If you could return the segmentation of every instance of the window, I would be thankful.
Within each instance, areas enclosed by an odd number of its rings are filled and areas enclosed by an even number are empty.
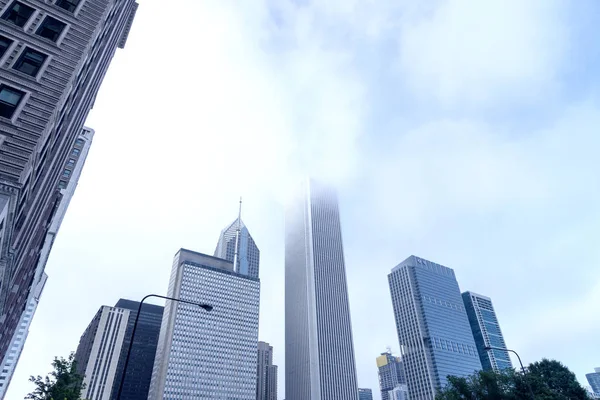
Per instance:
[[[59,37],[66,25],[66,24],[52,17],[47,16],[42,23],[38,29],[36,33],[38,35],[51,40],[55,42]]]
[[[69,159],[67,163],[67,166],[72,167],[74,166],[76,161],[73,159]]]
[[[76,156],[78,156],[80,154],[80,150],[76,148],[75,147],[72,151],[71,155]]]
[[[56,3],[57,6],[62,8],[70,12],[74,12],[78,5],[80,1],[81,0],[58,0]]]
[[[0,35],[0,57],[2,57],[13,42],[13,40],[11,40],[5,37]]]
[[[62,176],[66,178],[69,178],[71,174],[71,171],[69,170],[64,170],[63,174]]]
[[[20,91],[10,87],[4,85],[0,85],[0,116],[7,118],[12,118],[15,111],[24,95],[24,93]]]
[[[59,189],[65,189],[67,186],[67,182],[66,182],[62,180],[60,180],[58,186]]]
[[[33,13],[35,9],[31,7],[17,1],[15,1],[9,7],[2,17],[4,20],[9,21],[22,28],[27,22]]]
[[[15,69],[28,75],[36,77],[40,69],[47,57],[46,55],[30,48],[25,48],[21,55],[13,67]]]

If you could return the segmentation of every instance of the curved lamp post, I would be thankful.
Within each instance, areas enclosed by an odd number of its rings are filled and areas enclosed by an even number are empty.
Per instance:
[[[208,312],[212,311],[213,306],[206,304],[199,303],[181,299],[177,299],[155,294],[151,294],[146,296],[140,301],[135,321],[133,327],[130,341],[126,357],[124,364],[122,376],[120,381],[118,393],[116,399],[120,400],[130,356],[133,343],[139,318],[141,312],[142,306],[145,300],[151,297],[155,297],[178,302],[181,303],[195,305],[203,309]]]
[[[522,371],[524,377],[526,377],[526,371],[519,355],[516,351],[505,348],[495,347],[491,346],[487,346],[483,349],[487,351],[494,350],[496,350],[514,353],[517,357],[521,367]],[[535,399],[535,397],[529,381],[527,378],[527,383],[530,394],[532,399]]]

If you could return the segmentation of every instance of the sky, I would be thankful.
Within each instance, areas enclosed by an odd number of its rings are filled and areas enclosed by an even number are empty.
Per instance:
[[[492,297],[507,344],[527,363],[546,357],[563,361],[585,385],[585,374],[600,366],[600,346],[595,345],[600,327],[600,245],[600,157],[600,46],[597,39],[600,5],[597,0],[491,0],[475,2],[464,0],[327,0],[181,0],[171,2],[142,0],[125,49],[116,54],[86,125],[97,132],[77,190],[57,238],[47,268],[49,278],[6,399],[20,399],[33,389],[27,376],[48,373],[53,356],[66,356],[76,348],[81,335],[101,305],[114,305],[119,298],[138,300],[150,293],[166,294],[172,258],[180,247],[213,254],[221,230],[236,218],[239,195],[244,197],[243,219],[261,251],[261,301],[260,340],[272,343],[279,368],[279,398],[284,399],[284,201],[301,175],[312,174],[338,187],[359,387],[373,388],[375,400],[379,398],[375,358],[388,347],[399,351],[387,278],[392,268],[412,254],[454,268],[461,288]]]

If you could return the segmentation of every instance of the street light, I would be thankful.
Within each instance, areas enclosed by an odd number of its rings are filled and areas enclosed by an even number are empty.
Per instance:
[[[493,350],[497,350],[514,353],[516,355],[521,366],[522,372],[525,379],[526,377],[526,372],[520,357],[518,353],[516,351],[505,348],[495,347],[491,346],[487,346],[483,349],[487,351]],[[529,381],[530,380],[526,379],[530,394],[531,394],[532,399],[535,399],[535,397]]]
[[[195,305],[203,309],[208,312],[213,311],[213,306],[207,304],[203,304],[186,300],[181,299],[177,299],[159,295],[151,294],[144,297],[139,304],[137,313],[135,321],[133,327],[130,341],[126,357],[124,364],[122,376],[120,381],[119,388],[117,396],[117,400],[120,400],[125,378],[134,339],[139,318],[141,311],[142,305],[145,300],[151,297],[155,297],[187,304]]]

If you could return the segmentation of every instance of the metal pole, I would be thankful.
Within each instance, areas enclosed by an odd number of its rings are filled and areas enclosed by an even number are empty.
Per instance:
[[[490,350],[498,350],[502,351],[511,352],[515,354],[516,355],[521,366],[522,371],[524,378],[528,378],[527,377],[526,371],[519,355],[516,351],[504,348],[495,347],[489,346],[488,346],[484,348],[489,351]],[[530,383],[528,379],[526,379],[531,398],[535,400],[535,397]]]
[[[154,297],[161,298],[166,300],[170,300],[187,304],[196,305],[202,308],[207,311],[212,311],[213,307],[211,305],[198,303],[181,299],[177,299],[159,295],[151,294],[144,297],[140,302],[138,307],[138,311],[135,319],[133,327],[130,341],[126,357],[123,368],[122,376],[120,381],[118,393],[116,399],[120,400],[124,384],[126,373],[128,366],[133,343],[137,327],[138,322],[142,307],[143,302],[150,297]]]

